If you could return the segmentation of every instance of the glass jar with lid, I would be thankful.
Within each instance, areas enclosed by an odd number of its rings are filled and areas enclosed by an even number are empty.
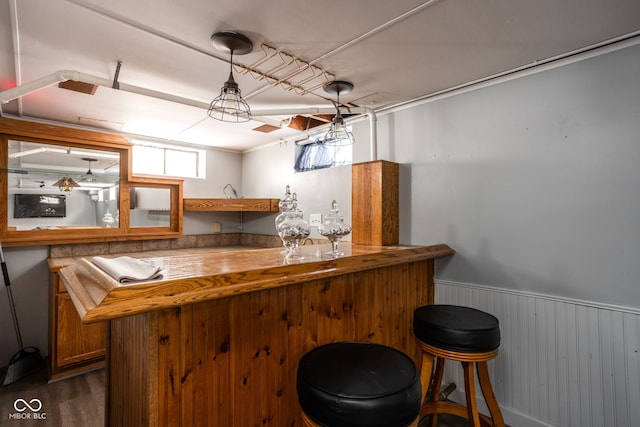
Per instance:
[[[289,185],[286,185],[284,197],[280,199],[278,204],[280,213],[276,216],[275,221],[275,225],[277,229],[278,224],[284,220],[284,212],[289,211],[292,207],[294,200],[297,204],[297,198],[293,199],[296,197],[295,193],[292,194]]]
[[[276,229],[281,239],[286,250],[285,258],[288,260],[299,260],[304,258],[298,254],[298,247],[306,240],[310,233],[310,227],[303,217],[303,212],[297,208],[297,197],[293,192],[293,200],[290,209],[282,212],[282,218],[276,222]]]
[[[351,227],[344,223],[344,218],[339,212],[336,201],[333,200],[329,213],[324,217],[323,222],[318,228],[318,232],[332,243],[332,251],[325,254],[329,257],[334,259],[344,255],[344,253],[338,251],[338,241],[349,234],[351,231]]]

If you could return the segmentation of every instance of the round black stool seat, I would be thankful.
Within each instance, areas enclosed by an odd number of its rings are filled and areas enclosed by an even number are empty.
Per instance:
[[[317,347],[303,356],[299,363],[297,378],[297,388],[300,405],[307,416],[318,425],[329,427],[407,427],[417,418],[421,405],[421,389],[419,373],[412,359],[400,351],[378,344],[355,342],[338,342]]]
[[[470,353],[492,351],[500,346],[500,332],[498,319],[491,314],[469,307],[449,305],[426,305],[416,309],[414,313],[413,326],[415,336],[421,341],[432,346],[451,351]]]

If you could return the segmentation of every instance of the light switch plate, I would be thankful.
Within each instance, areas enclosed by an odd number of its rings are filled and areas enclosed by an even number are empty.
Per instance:
[[[315,227],[322,225],[322,214],[310,214],[310,218],[309,225],[312,226],[317,226]]]

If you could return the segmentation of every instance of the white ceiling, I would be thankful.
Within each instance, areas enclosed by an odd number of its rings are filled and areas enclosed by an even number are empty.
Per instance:
[[[242,124],[221,123],[208,117],[204,107],[217,95],[229,72],[228,55],[214,49],[209,37],[218,30],[235,30],[248,35],[254,43],[254,52],[233,58],[236,64],[247,66],[262,58],[262,42],[356,85],[351,93],[341,96],[341,101],[377,110],[511,70],[540,63],[548,59],[622,37],[637,36],[640,29],[640,2],[636,0],[442,0],[438,1],[408,0],[239,1],[209,0],[0,0],[0,91],[23,85],[61,70],[72,70],[112,82],[118,61],[123,61],[117,82],[177,97],[179,103],[101,86],[93,96],[61,89],[55,84],[1,105],[3,116],[44,119],[121,131],[129,134],[242,151],[300,133],[287,127],[267,133],[251,130],[265,122],[277,123],[289,114],[265,116],[264,111],[307,112],[312,108],[332,108],[330,97],[321,88],[303,95],[236,70],[235,77],[257,120]]]

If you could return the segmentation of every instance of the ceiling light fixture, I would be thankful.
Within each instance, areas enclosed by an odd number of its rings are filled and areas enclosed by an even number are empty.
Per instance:
[[[97,161],[97,159],[93,158],[82,158],[82,160],[86,161],[89,163],[89,167],[87,173],[86,171],[85,177],[81,180],[84,182],[90,183],[94,183],[97,181],[91,170],[91,162]]]
[[[355,140],[351,132],[347,129],[340,111],[341,104],[339,98],[340,94],[350,93],[353,88],[353,84],[349,82],[337,80],[329,83],[324,86],[325,92],[336,95],[338,100],[334,104],[336,108],[336,114],[333,119],[328,132],[327,133],[324,138],[324,142],[326,145],[339,146],[345,146],[353,144]]]
[[[224,83],[220,95],[211,102],[208,111],[208,115],[213,118],[221,121],[238,123],[248,121],[252,118],[250,108],[246,101],[242,98],[240,89],[233,77],[233,57],[234,53],[240,55],[246,54],[252,51],[253,44],[248,37],[240,33],[233,31],[223,31],[214,33],[210,38],[215,48],[221,51],[230,53],[230,71],[228,79]]]
[[[73,188],[80,187],[80,185],[74,181],[71,177],[65,177],[67,176],[60,178],[57,182],[53,184],[54,187],[58,187],[60,191],[69,192],[71,192]]]

